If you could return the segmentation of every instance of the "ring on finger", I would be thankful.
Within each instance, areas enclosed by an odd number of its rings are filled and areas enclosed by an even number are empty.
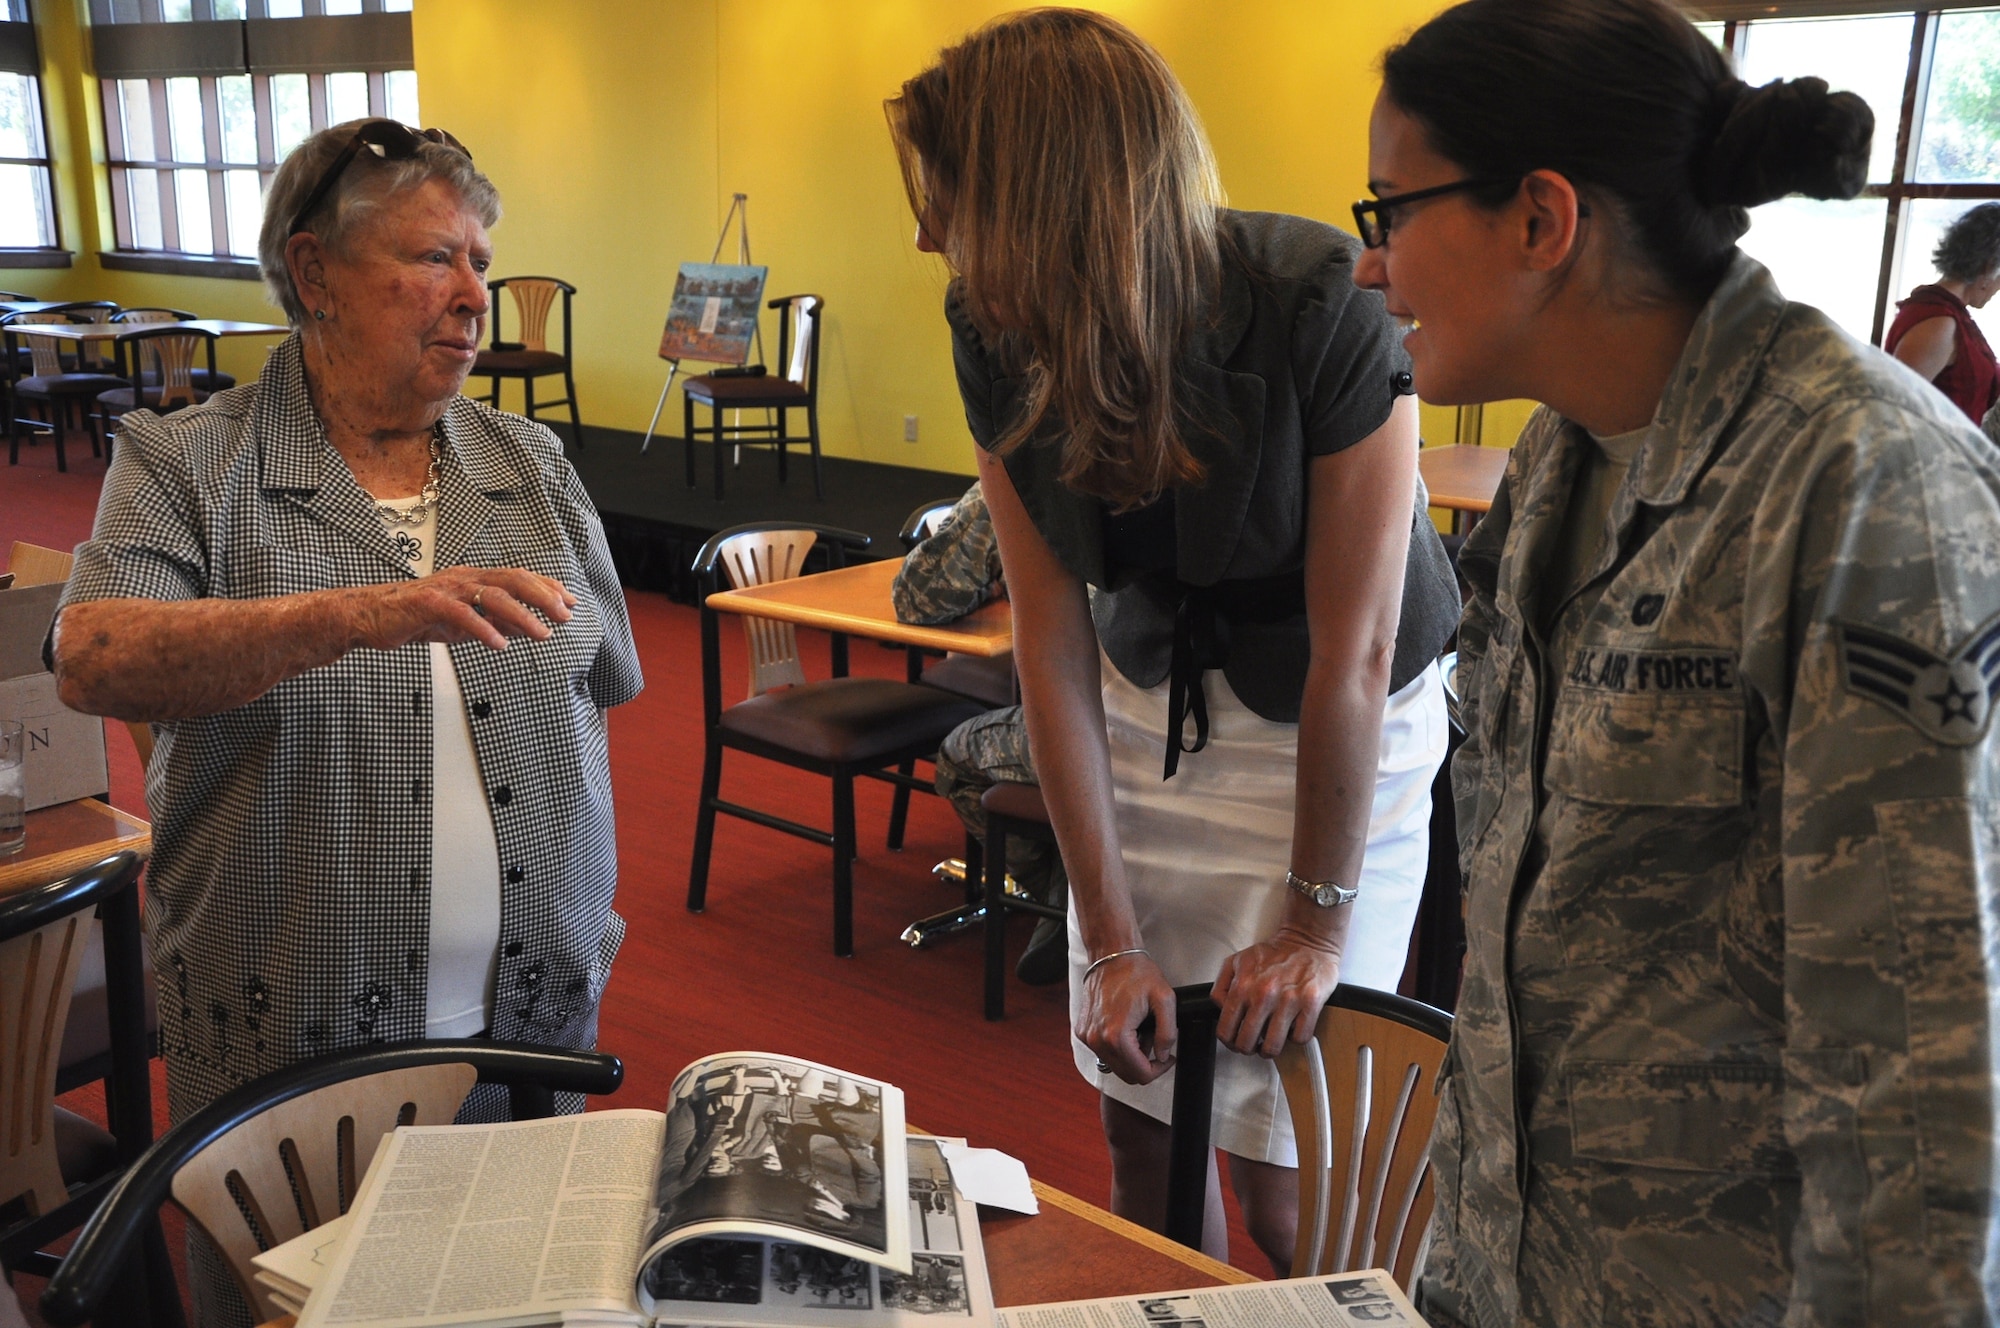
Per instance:
[[[1101,1058],[1096,1061],[1096,1067],[1099,1073],[1109,1073],[1111,1069],[1110,1064]]]
[[[475,614],[483,618],[485,616],[482,605],[483,597],[483,588],[476,593],[471,602],[471,607]]]

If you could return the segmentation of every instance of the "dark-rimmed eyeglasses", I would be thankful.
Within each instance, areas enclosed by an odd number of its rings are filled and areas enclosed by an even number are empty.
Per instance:
[[[415,129],[394,120],[369,120],[358,128],[350,141],[334,159],[292,219],[288,235],[296,235],[307,228],[307,222],[322,204],[343,173],[364,148],[386,160],[408,160],[416,157],[425,143],[435,143],[461,152],[470,160],[471,152],[447,131],[435,128]]]
[[[1469,178],[1433,187],[1385,197],[1358,201],[1351,206],[1358,234],[1366,248],[1380,248],[1386,243],[1392,224],[1392,209],[1398,206],[1464,191],[1505,186],[1517,182],[1505,179],[1485,178]]]

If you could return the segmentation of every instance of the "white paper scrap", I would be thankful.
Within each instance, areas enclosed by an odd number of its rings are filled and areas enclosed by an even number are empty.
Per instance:
[[[1030,1215],[1038,1213],[1039,1205],[1031,1187],[1027,1169],[1021,1161],[999,1150],[969,1147],[961,1143],[941,1142],[939,1146],[947,1161],[957,1188],[976,1203]]]

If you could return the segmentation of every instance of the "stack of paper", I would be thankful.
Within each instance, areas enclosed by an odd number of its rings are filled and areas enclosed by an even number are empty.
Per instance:
[[[253,1256],[254,1281],[269,1294],[274,1305],[295,1317],[303,1312],[305,1301],[330,1268],[348,1229],[349,1219],[344,1214],[266,1252]]]

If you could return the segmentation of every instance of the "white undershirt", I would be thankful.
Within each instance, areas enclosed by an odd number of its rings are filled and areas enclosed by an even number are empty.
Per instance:
[[[431,886],[426,1034],[431,1038],[468,1037],[489,1028],[497,966],[501,916],[499,855],[494,827],[472,741],[465,700],[446,645],[432,642],[429,647],[433,711]],[[434,571],[437,510],[434,506],[420,525],[383,523],[392,540],[403,548],[416,575],[427,576]],[[383,504],[407,512],[418,506],[420,498],[381,500]]]

